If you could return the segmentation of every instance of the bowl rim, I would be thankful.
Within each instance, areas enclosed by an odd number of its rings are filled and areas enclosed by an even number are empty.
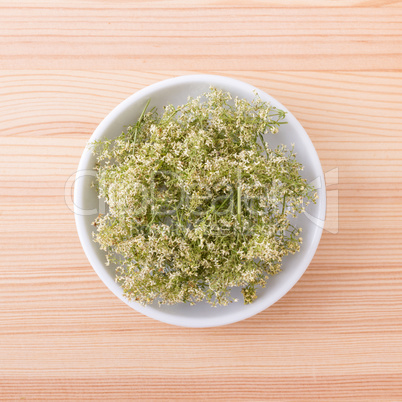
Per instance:
[[[78,179],[83,176],[85,171],[89,169],[88,164],[91,156],[91,152],[86,145],[80,160],[74,183],[74,213],[77,230],[80,241],[89,262],[104,284],[121,300],[132,308],[149,317],[168,324],[185,327],[200,328],[220,326],[234,323],[254,316],[272,305],[284,296],[298,281],[306,270],[314,256],[322,235],[323,227],[317,225],[311,245],[301,263],[297,264],[297,274],[290,280],[285,282],[274,298],[268,298],[268,302],[257,305],[252,309],[232,312],[227,315],[197,319],[169,314],[164,311],[127,300],[122,294],[121,288],[115,281],[111,283],[104,264],[93,250],[88,242],[92,242],[87,235],[87,226],[83,217],[78,213],[80,204],[85,192],[83,187]],[[313,161],[315,170],[321,179],[320,196],[317,203],[318,213],[318,219],[324,222],[326,213],[326,192],[325,179],[321,163],[312,141],[302,126],[289,110],[274,98],[260,89],[242,81],[224,76],[207,74],[191,74],[162,80],[137,91],[119,104],[107,115],[97,127],[88,141],[88,143],[99,137],[118,116],[128,107],[134,103],[147,97],[156,90],[175,86],[179,84],[188,84],[196,82],[206,82],[210,85],[230,85],[251,92],[255,91],[266,98],[274,100],[277,106],[287,112],[287,120],[291,119],[298,132],[303,133],[303,140]]]

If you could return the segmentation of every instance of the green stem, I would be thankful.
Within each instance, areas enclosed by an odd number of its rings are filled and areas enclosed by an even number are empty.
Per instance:
[[[268,157],[268,153],[265,143],[266,143],[262,135],[263,134],[259,134],[260,139],[262,143],[264,149],[266,153],[267,158]]]
[[[134,131],[133,148],[133,153],[134,155],[135,146],[138,130],[138,129],[140,126],[144,117],[146,110],[148,107],[151,100],[152,99],[148,99],[148,100],[137,122]]]
[[[284,195],[283,198],[282,214],[283,215],[285,210],[286,200],[286,195]]]
[[[237,189],[237,214],[238,222],[241,223],[241,186],[240,183]]]

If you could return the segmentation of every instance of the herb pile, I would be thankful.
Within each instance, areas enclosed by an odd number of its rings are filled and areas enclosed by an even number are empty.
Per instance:
[[[279,272],[283,256],[299,251],[302,240],[301,229],[292,225],[289,218],[303,212],[306,205],[317,197],[313,189],[299,173],[303,168],[297,161],[294,151],[283,146],[273,149],[269,148],[263,137],[265,133],[276,134],[285,117],[284,112],[271,106],[256,96],[252,102],[242,99],[232,99],[229,93],[213,88],[208,92],[178,107],[167,106],[160,117],[154,109],[147,111],[148,103],[136,124],[130,127],[117,138],[93,143],[93,151],[96,156],[97,186],[99,197],[105,200],[109,211],[96,219],[94,239],[106,253],[107,262],[117,264],[116,279],[121,285],[127,298],[147,305],[156,300],[161,304],[192,303],[204,300],[213,305],[226,305],[234,300],[230,293],[231,287],[241,287],[245,303],[251,303],[256,297],[256,289],[260,286],[264,287],[269,276]]]

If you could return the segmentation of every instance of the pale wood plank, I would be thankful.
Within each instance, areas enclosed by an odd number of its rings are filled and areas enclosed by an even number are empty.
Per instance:
[[[192,0],[190,5],[187,0],[132,0],[128,2],[124,0],[71,0],[67,2],[66,0],[25,0],[17,2],[20,7],[55,6],[63,7],[82,5],[93,7],[105,8],[111,5],[114,7],[126,8],[131,4],[138,8],[174,8],[187,6],[208,7],[226,6],[235,7],[257,7],[262,6],[266,7],[291,8],[315,7],[326,8],[357,7],[401,7],[402,3],[400,0],[328,0],[324,1],[316,0]],[[4,0],[0,0],[1,5],[9,6],[10,4]]]
[[[0,6],[0,69],[38,68],[105,69],[161,69],[180,70],[184,69],[231,70],[378,70],[382,69],[393,70],[402,68],[401,48],[402,12],[399,8],[352,7],[348,8],[275,8],[261,4],[252,8],[240,2],[236,7],[227,4],[208,7],[193,3],[184,8],[182,3],[169,2],[159,6],[122,2],[81,3],[59,2],[56,8],[53,3],[31,3],[26,7],[4,1]]]

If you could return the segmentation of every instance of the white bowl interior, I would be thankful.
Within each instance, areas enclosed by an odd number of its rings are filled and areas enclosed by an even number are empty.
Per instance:
[[[231,291],[239,298],[239,302],[223,307],[212,308],[208,303],[198,303],[193,306],[182,304],[171,306],[142,306],[135,302],[131,302],[124,298],[121,287],[115,282],[114,267],[106,267],[104,254],[92,239],[93,220],[104,208],[91,184],[94,179],[93,170],[95,159],[89,150],[85,149],[82,156],[77,173],[74,191],[75,216],[79,236],[85,252],[91,264],[106,286],[122,300],[136,310],[150,317],[171,324],[190,327],[204,327],[217,326],[236,322],[249,317],[265,309],[277,301],[294,285],[304,272],[313,258],[322,233],[322,225],[317,225],[304,214],[297,217],[297,224],[303,228],[303,243],[299,253],[287,257],[283,260],[282,272],[270,278],[265,289],[259,289],[257,301],[244,306],[239,288]],[[95,131],[90,140],[109,138],[115,138],[129,125],[134,123],[139,116],[148,99],[151,99],[150,107],[156,106],[161,114],[164,105],[171,104],[178,105],[186,103],[188,96],[196,97],[206,91],[212,86],[228,91],[234,96],[251,100],[255,97],[252,90],[256,90],[262,99],[287,112],[286,108],[269,95],[248,84],[230,78],[212,75],[191,75],[166,80],[150,86],[139,91],[117,106],[101,123]],[[322,185],[318,189],[319,198],[316,204],[311,204],[306,211],[319,222],[324,222],[326,203],[324,177],[320,162],[314,147],[304,129],[289,111],[286,117],[288,124],[282,125],[279,134],[266,137],[271,148],[281,144],[289,145],[294,142],[298,161],[304,165],[303,175],[309,182],[314,180]]]

